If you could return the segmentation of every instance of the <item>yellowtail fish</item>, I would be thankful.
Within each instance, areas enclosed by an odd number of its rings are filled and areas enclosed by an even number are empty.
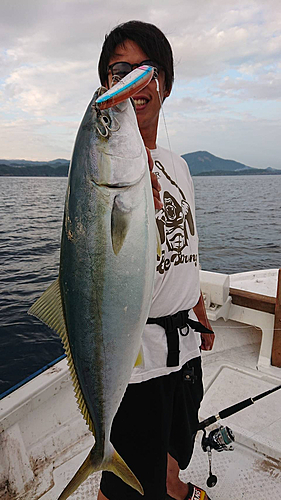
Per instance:
[[[59,333],[64,345],[79,407],[95,439],[95,443],[83,464],[61,494],[59,500],[66,500],[93,471],[110,470],[143,495],[141,484],[110,442],[111,425],[129,382],[132,371],[140,352],[141,337],[149,312],[152,297],[156,259],[155,212],[146,150],[140,135],[133,106],[129,99],[112,108],[101,111],[95,101],[106,89],[101,88],[95,94],[86,111],[77,135],[70,167],[62,232],[59,277],[30,309],[29,313],[35,316]]]

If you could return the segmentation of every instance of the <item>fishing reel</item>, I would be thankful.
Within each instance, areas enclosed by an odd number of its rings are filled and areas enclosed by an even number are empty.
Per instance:
[[[211,461],[212,457],[211,454],[213,449],[219,452],[226,451],[233,451],[234,447],[230,444],[235,440],[232,430],[228,427],[221,426],[218,428],[210,432],[208,437],[205,428],[221,419],[226,418],[253,404],[260,399],[276,391],[281,389],[281,384],[272,389],[264,392],[254,397],[248,398],[224,409],[217,414],[211,416],[200,422],[197,430],[203,430],[203,435],[201,443],[203,451],[208,453],[209,467],[209,476],[207,480],[207,486],[212,487],[216,485],[217,481],[217,477],[211,473]]]
[[[214,487],[217,482],[217,476],[213,475],[211,467],[212,463],[212,450],[215,450],[219,452],[226,451],[233,451],[234,449],[231,443],[235,441],[235,438],[232,430],[228,427],[219,426],[219,428],[212,430],[207,436],[206,430],[202,428],[203,432],[203,435],[201,443],[202,448],[205,453],[206,451],[208,455],[209,465],[209,476],[207,480],[207,487]]]

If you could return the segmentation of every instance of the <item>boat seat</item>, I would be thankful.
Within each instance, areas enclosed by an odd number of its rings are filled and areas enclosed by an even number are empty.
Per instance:
[[[274,322],[275,298],[246,291],[230,287],[230,279],[229,275],[200,270],[200,286],[205,304],[207,316],[210,321],[216,321],[222,317],[225,321],[230,320],[256,327],[262,333],[262,337],[257,365],[257,369],[264,371],[275,369],[271,364],[272,349],[274,330]]]
[[[220,273],[205,271],[200,270],[200,287],[203,297],[207,314],[209,320],[214,321],[222,317],[226,322],[229,316],[229,312],[232,300],[229,294],[230,279],[228,275]]]

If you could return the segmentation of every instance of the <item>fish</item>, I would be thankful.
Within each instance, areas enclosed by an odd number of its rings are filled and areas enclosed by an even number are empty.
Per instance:
[[[157,256],[157,242],[154,204],[146,149],[139,131],[133,103],[128,99],[108,109],[100,110],[95,101],[107,90],[101,86],[95,93],[85,113],[77,134],[70,165],[62,229],[59,273],[58,277],[28,311],[58,333],[63,342],[78,404],[82,414],[95,438],[95,442],[84,462],[60,495],[59,500],[66,500],[92,472],[110,470],[143,495],[142,485],[115,449],[110,441],[111,426],[130,379],[135,364],[142,364],[141,336],[148,317],[152,298]]]

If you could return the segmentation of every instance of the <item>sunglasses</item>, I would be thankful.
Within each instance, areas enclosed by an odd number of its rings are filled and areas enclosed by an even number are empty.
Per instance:
[[[155,69],[154,73],[153,78],[157,78],[158,75],[160,70],[160,66],[156,63],[153,61],[149,60],[145,60],[138,64],[131,64],[127,62],[117,62],[112,64],[108,66],[108,71],[110,71],[112,75],[112,77],[116,76],[120,78],[120,79],[123,78],[132,71],[138,67],[145,65],[151,66]]]

